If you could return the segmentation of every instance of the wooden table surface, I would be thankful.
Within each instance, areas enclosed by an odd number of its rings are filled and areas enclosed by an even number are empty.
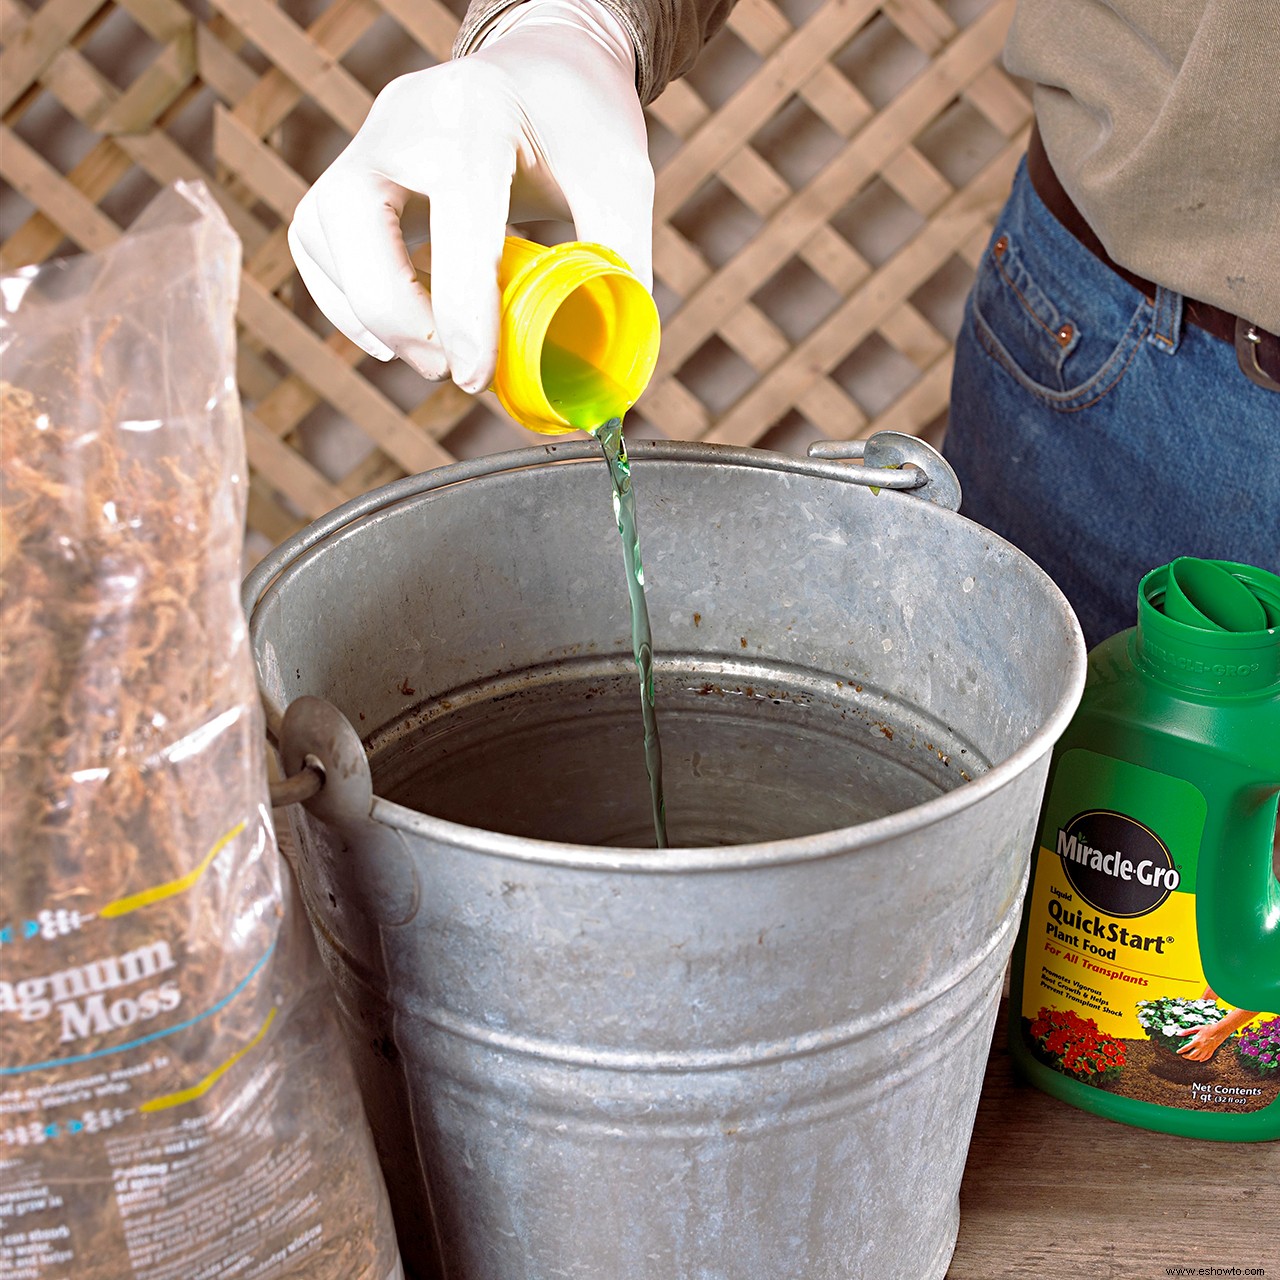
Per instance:
[[[1015,1078],[1005,1036],[1005,1010],[1002,1002],[962,1187],[960,1235],[946,1280],[1157,1280],[1187,1268],[1186,1275],[1264,1275],[1280,1280],[1280,1143],[1223,1143],[1189,1139],[1129,1127],[1076,1109]]]

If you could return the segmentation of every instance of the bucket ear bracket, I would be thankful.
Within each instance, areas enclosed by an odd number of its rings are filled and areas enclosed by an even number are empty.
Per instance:
[[[958,477],[940,452],[919,438],[905,433],[887,430],[878,432],[863,441],[818,441],[808,446],[808,456],[813,459],[863,461],[863,468],[850,468],[849,480],[875,488],[897,489],[953,511],[960,510],[961,492]]]
[[[359,735],[344,714],[326,699],[304,694],[288,704],[280,726],[279,745],[282,765],[288,781],[311,770],[322,778],[314,794],[300,801],[312,816],[334,831],[345,847],[341,856],[332,860],[327,877],[360,911],[384,925],[401,925],[413,919],[418,909],[419,886],[410,856],[398,832],[372,817],[374,795],[367,755]],[[354,863],[361,862],[358,875]]]

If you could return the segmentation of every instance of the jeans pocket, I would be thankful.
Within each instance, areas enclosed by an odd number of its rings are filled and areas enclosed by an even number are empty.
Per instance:
[[[1119,382],[1152,326],[1155,307],[1112,274],[1105,265],[1089,258],[1102,277],[1091,279],[1093,272],[1059,272],[1036,262],[1034,253],[1004,229],[993,240],[978,270],[970,299],[976,335],[987,354],[1028,391],[1063,412],[1085,408],[1107,394]]]

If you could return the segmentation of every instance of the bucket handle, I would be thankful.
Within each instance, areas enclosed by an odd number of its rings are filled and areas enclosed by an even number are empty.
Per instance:
[[[270,786],[270,800],[273,808],[301,802],[311,815],[337,832],[348,850],[359,852],[363,869],[359,880],[349,880],[346,860],[340,860],[327,872],[369,917],[384,925],[401,925],[415,917],[419,902],[418,884],[411,857],[398,833],[371,817],[374,796],[368,760],[362,740],[345,715],[326,699],[304,694],[290,703],[278,727],[278,749],[285,779]]]
[[[299,770],[290,776],[269,782],[269,798],[272,809],[283,808],[296,804],[305,804],[315,796],[324,785],[325,773],[322,763],[313,756],[308,756]]]
[[[863,441],[820,441],[810,445],[805,459],[757,448],[691,442],[639,440],[627,448],[632,463],[654,460],[737,465],[819,477],[872,488],[900,491],[953,511],[959,510],[961,494],[958,478],[941,453],[917,437],[894,431],[880,431]],[[601,453],[596,440],[572,440],[469,459],[405,477],[341,504],[274,548],[251,570],[242,583],[241,601],[249,619],[279,573],[307,550],[357,521],[423,493],[478,478],[553,462],[600,461]],[[851,460],[862,460],[861,466],[844,465]]]
[[[950,465],[938,451],[924,441],[907,433],[886,430],[875,433],[865,441],[842,442],[822,440],[809,445],[808,458],[822,460],[860,460],[865,464],[860,468],[850,468],[846,479],[875,488],[897,488],[953,511],[959,511],[961,494],[958,478]],[[910,483],[900,483],[904,477],[910,477]]]

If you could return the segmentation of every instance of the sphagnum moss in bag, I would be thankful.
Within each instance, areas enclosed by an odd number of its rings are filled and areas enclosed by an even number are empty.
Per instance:
[[[383,1182],[309,932],[274,840],[267,794],[263,724],[238,596],[245,493],[243,439],[235,380],[234,310],[240,266],[239,242],[202,185],[170,187],[113,248],[0,278],[4,489],[0,495],[0,801],[0,1280],[387,1280],[401,1273]]]

